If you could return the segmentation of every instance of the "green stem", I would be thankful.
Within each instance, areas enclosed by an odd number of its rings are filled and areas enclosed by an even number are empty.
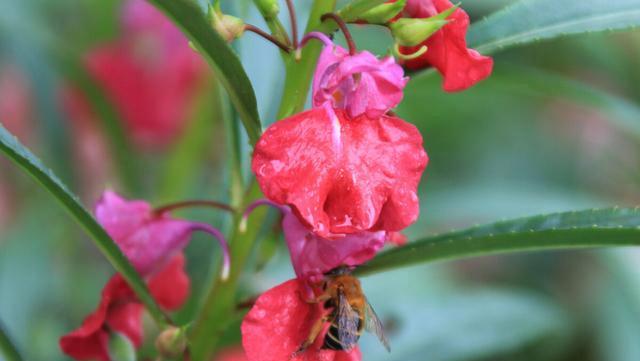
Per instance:
[[[23,359],[15,346],[12,342],[1,322],[0,322],[0,353],[6,361],[22,361]]]
[[[291,45],[291,41],[286,30],[284,26],[276,16],[267,12],[268,10],[260,5],[258,0],[254,0],[254,2],[261,13],[269,29],[274,37],[282,43],[290,47]]]
[[[299,60],[294,53],[287,58],[285,67],[286,71],[286,76],[281,105],[278,114],[278,119],[285,118],[302,110],[306,102],[308,92],[317,60],[321,50],[321,44],[314,42],[310,42],[301,52],[301,56]],[[316,0],[313,5],[305,33],[318,30],[329,31],[335,30],[335,24],[322,26],[321,16],[334,11],[336,0]]]
[[[213,284],[206,298],[202,309],[195,322],[190,335],[192,361],[209,360],[216,349],[217,343],[228,326],[231,319],[235,313],[236,301],[236,295],[238,288],[238,282],[252,249],[260,228],[266,217],[266,209],[255,211],[250,220],[245,234],[239,231],[239,226],[242,216],[241,212],[237,213],[233,221],[233,228],[230,236],[232,269],[228,279],[224,282],[217,276],[213,279]],[[240,209],[244,209],[252,201],[261,197],[261,193],[256,182],[252,182],[249,186],[248,192],[245,196],[245,201]]]

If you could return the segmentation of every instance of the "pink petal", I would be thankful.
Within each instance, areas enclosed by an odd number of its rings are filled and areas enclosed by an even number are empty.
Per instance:
[[[173,256],[185,247],[190,238],[192,223],[186,221],[170,218],[166,215],[155,215],[150,205],[146,202],[137,200],[131,201],[126,200],[111,191],[106,191],[96,205],[96,218],[118,245],[130,261],[142,275],[147,275],[161,267]]]

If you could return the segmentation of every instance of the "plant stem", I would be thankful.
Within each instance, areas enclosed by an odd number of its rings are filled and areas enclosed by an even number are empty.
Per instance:
[[[231,249],[231,260],[232,268],[228,279],[224,281],[215,275],[212,286],[206,298],[190,334],[192,360],[196,361],[205,360],[210,360],[216,349],[216,343],[226,329],[236,308],[236,295],[238,287],[238,280],[244,269],[256,238],[267,213],[265,209],[260,209],[253,213],[245,233],[240,232],[238,227],[243,215],[239,211],[234,218],[230,239]],[[248,192],[245,196],[244,208],[254,200],[262,197],[257,182],[253,182],[249,185]]]
[[[286,63],[286,76],[281,105],[278,114],[278,119],[282,119],[302,110],[306,101],[308,92],[316,62],[321,49],[321,45],[317,43],[307,44],[301,52],[300,59],[295,59],[295,56],[289,56]],[[313,4],[305,33],[320,29],[326,32],[336,28],[321,23],[321,15],[334,11],[336,0],[316,0]]]
[[[204,200],[188,200],[179,202],[167,204],[154,209],[154,213],[159,214],[179,209],[193,207],[209,207],[227,211],[230,212],[234,212],[234,208],[224,203],[214,201]]]
[[[294,6],[292,0],[286,0],[287,7],[289,12],[291,25],[292,38],[293,46],[294,49],[298,49],[298,39],[297,18]]]

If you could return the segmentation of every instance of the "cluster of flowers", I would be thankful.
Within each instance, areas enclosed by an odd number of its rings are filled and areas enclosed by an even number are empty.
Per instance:
[[[313,303],[326,273],[340,266],[355,267],[371,259],[388,242],[399,244],[405,241],[400,232],[416,220],[419,213],[418,184],[428,161],[422,137],[416,127],[393,115],[390,110],[400,103],[407,80],[402,67],[391,57],[380,59],[368,52],[346,51],[321,33],[308,33],[302,43],[314,38],[324,43],[313,82],[312,108],[277,122],[266,130],[254,148],[252,168],[266,199],[256,202],[246,210],[245,217],[257,206],[270,205],[283,212],[282,227],[296,277],[265,292],[258,298],[242,323],[243,347],[249,361],[312,360],[361,360],[359,348],[341,351],[322,349],[324,332],[302,353],[297,352],[308,336],[314,323],[328,312],[322,303]],[[226,274],[229,266],[227,245],[222,235],[209,225],[171,218],[166,210],[155,210],[143,201],[127,201],[112,192],[105,192],[96,209],[96,217],[147,283],[154,298],[165,310],[176,310],[186,301],[189,291],[189,279],[185,272],[182,252],[194,230],[207,232],[219,239],[224,249]],[[127,336],[136,347],[142,344],[141,317],[144,307],[120,275],[115,275],[105,286],[98,308],[86,318],[80,327],[61,338],[60,345],[65,353],[78,360],[110,361],[108,344],[111,331]],[[458,8],[448,15],[446,24],[422,43],[428,47],[428,52],[401,61],[410,70],[433,65],[444,76],[444,90],[462,90],[487,77],[491,72],[492,60],[466,47],[465,35],[469,20],[465,12]],[[89,63],[99,77],[101,67],[108,68],[104,80],[108,90],[127,98],[137,87],[119,83],[112,67],[120,67],[125,74],[132,64],[120,62],[123,49],[127,55],[133,54],[125,43],[91,55]],[[176,29],[157,19],[157,13],[140,0],[131,0],[125,23],[132,32],[153,27],[172,43],[186,45],[186,39],[174,37]],[[447,0],[408,0],[403,10],[390,23],[406,18],[430,18],[451,9],[453,5]],[[167,86],[169,71],[157,76],[164,89],[179,87],[180,81]],[[181,117],[171,109],[157,119]],[[400,51],[407,54],[416,53],[411,47],[401,47]],[[167,49],[167,59],[182,56]],[[150,95],[156,105],[164,103],[155,97]],[[131,117],[145,117],[131,110]]]
[[[283,212],[283,228],[296,278],[262,293],[242,323],[243,345],[249,361],[304,360],[361,360],[359,348],[337,351],[323,348],[323,340],[329,325],[301,355],[296,352],[306,340],[315,322],[328,313],[322,303],[314,303],[325,274],[340,266],[357,266],[369,260],[389,241],[403,240],[399,232],[417,220],[419,212],[417,187],[428,160],[419,131],[412,125],[388,112],[402,100],[403,89],[408,81],[401,66],[391,57],[380,59],[366,51],[350,52],[334,44],[322,33],[308,33],[303,43],[314,37],[324,43],[313,82],[312,109],[279,121],[266,130],[254,149],[252,168],[263,192],[268,199],[254,205],[271,204]],[[469,20],[463,10],[456,8],[445,26],[423,42],[430,50],[404,62],[405,67],[414,69],[433,65],[444,75],[444,90],[453,91],[465,89],[488,76],[492,67],[492,60],[466,48],[465,35]],[[415,18],[432,17],[453,7],[448,0],[409,0],[400,15]],[[400,48],[401,52],[413,53],[418,49]]]

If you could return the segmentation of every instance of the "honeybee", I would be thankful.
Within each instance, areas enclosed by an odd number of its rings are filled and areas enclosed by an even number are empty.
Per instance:
[[[390,350],[389,343],[384,333],[383,326],[375,312],[363,294],[359,280],[351,274],[349,267],[341,266],[327,273],[322,284],[323,293],[311,302],[324,302],[324,307],[332,310],[328,315],[318,320],[313,326],[308,337],[295,354],[301,353],[315,341],[326,323],[331,323],[324,338],[322,348],[325,349],[349,351],[355,346],[364,330],[374,333],[389,352]]]

